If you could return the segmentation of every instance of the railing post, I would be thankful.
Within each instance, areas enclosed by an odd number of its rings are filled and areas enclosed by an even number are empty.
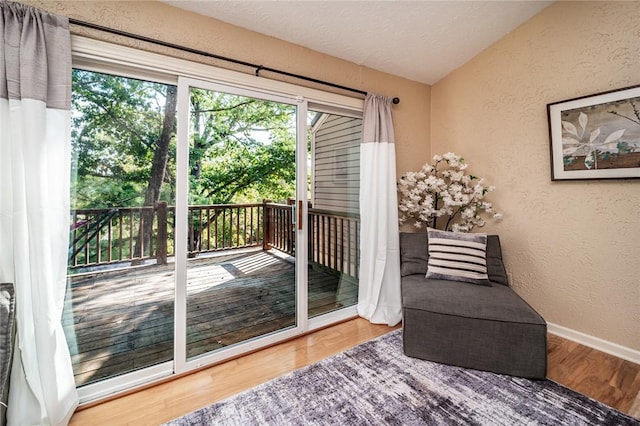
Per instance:
[[[163,201],[159,201],[157,204],[157,229],[156,254],[157,264],[162,265],[167,265],[167,250],[168,246],[167,235],[167,202]]]
[[[263,250],[269,250],[270,248],[271,221],[271,215],[268,208],[268,204],[273,200],[265,199],[263,201]]]

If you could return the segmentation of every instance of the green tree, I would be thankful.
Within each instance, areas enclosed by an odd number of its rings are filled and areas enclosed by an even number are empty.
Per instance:
[[[162,199],[174,205],[176,173],[176,118],[177,90],[176,86],[75,69],[73,73],[72,144],[76,176],[72,189],[72,206],[77,209],[154,206]],[[256,202],[266,198],[283,201],[295,194],[295,107],[278,103],[206,90],[192,89],[190,95],[190,204],[224,204],[240,202]],[[141,218],[144,226],[140,227],[134,256],[140,256],[143,245],[148,248],[153,226],[153,213],[144,213]]]
[[[175,121],[177,93],[174,86],[75,69],[73,73],[72,151],[75,159],[77,178],[74,184],[74,207],[79,208],[94,208],[154,205],[159,199],[173,200],[175,195]],[[190,189],[192,203],[229,203],[257,197],[284,200],[295,193],[295,111],[293,106],[206,90],[192,89],[190,95],[191,108]]]
[[[235,202],[258,201],[263,198],[268,198],[283,201],[295,194],[295,130],[292,122],[295,118],[295,108],[289,105],[198,89],[191,89],[191,104],[192,136],[190,153],[191,175],[191,202],[199,204],[223,204]],[[256,192],[261,195],[256,199],[252,199]],[[268,136],[268,140],[258,140],[258,136],[264,139]]]
[[[94,208],[151,205],[158,200],[159,194],[155,195],[163,182],[157,182],[158,177],[163,178],[169,156],[168,151],[162,162],[162,152],[169,149],[175,133],[175,87],[156,83],[79,70],[73,70],[72,152],[75,159],[74,206],[78,208]]]

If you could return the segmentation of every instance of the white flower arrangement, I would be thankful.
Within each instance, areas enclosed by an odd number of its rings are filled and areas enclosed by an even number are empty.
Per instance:
[[[458,232],[470,232],[475,226],[482,227],[486,223],[481,214],[485,213],[490,215],[494,219],[501,219],[502,215],[494,211],[491,203],[484,200],[487,193],[494,191],[495,186],[486,186],[483,179],[464,173],[468,166],[461,157],[453,153],[449,152],[441,156],[436,154],[433,158],[434,164],[427,163],[417,172],[407,172],[398,182],[400,219],[401,224],[413,220],[415,228],[421,228],[425,225],[435,228],[439,218],[447,219],[445,225],[442,229]]]

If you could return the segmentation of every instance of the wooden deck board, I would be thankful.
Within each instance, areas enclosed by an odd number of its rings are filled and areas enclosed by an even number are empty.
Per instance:
[[[72,359],[77,386],[170,360],[173,356],[174,275],[172,265],[137,268],[118,272],[110,271],[73,277],[68,297],[71,310],[64,313],[63,324],[68,336],[73,336],[71,348]],[[294,325],[296,305],[293,262],[269,252],[257,250],[208,258],[190,260],[187,273],[187,357],[195,356]],[[314,316],[357,303],[357,283],[322,266],[310,265],[308,277],[309,295],[309,315]]]

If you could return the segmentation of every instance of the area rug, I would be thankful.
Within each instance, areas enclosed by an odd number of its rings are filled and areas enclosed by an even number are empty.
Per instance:
[[[536,381],[448,366],[407,357],[403,354],[401,330],[397,330],[330,358],[280,377],[264,384],[170,422],[166,425],[461,425],[640,425],[639,421],[605,405],[548,380]]]

